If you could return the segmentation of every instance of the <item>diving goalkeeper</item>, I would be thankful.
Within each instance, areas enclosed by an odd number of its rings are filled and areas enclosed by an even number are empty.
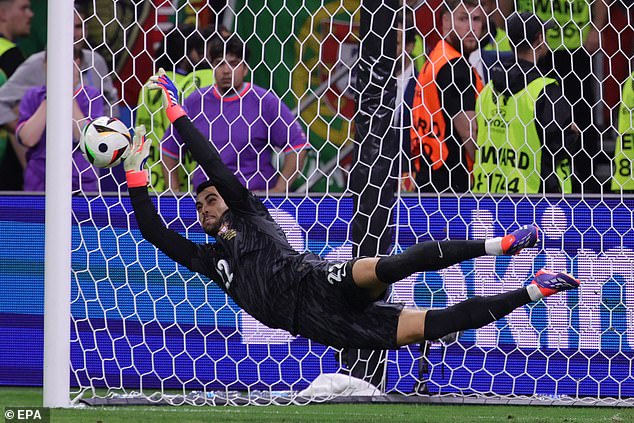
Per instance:
[[[126,177],[134,213],[143,237],[176,262],[215,281],[244,311],[271,328],[280,328],[329,346],[365,349],[394,349],[407,344],[438,339],[450,333],[482,327],[508,314],[516,308],[558,292],[577,288],[580,282],[568,274],[540,270],[528,287],[494,296],[472,298],[444,309],[428,310],[409,309],[397,304],[379,301],[388,286],[416,272],[437,270],[483,255],[510,255],[535,245],[539,237],[536,226],[525,226],[503,237],[481,240],[430,241],[414,245],[401,254],[378,258],[363,257],[344,262],[329,262],[311,253],[299,253],[290,246],[283,232],[260,201],[248,191],[222,162],[214,146],[195,128],[182,107],[177,104],[178,93],[172,81],[160,72],[150,80],[148,88],[161,90],[167,115],[196,160],[210,178],[197,187],[196,207],[200,223],[206,233],[215,238],[216,243],[196,244],[164,226],[148,194],[145,161],[148,155],[150,141],[144,139],[144,128],[137,128],[131,153],[125,160]]]

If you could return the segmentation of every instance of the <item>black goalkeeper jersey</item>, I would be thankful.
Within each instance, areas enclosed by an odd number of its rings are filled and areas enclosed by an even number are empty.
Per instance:
[[[138,225],[144,237],[175,261],[193,271],[209,277],[223,289],[244,311],[271,328],[282,328],[296,335],[296,320],[297,304],[301,296],[301,282],[304,276],[323,261],[320,257],[310,253],[300,254],[290,246],[283,231],[273,219],[264,205],[246,189],[223,163],[213,145],[202,136],[185,116],[176,121],[174,125],[188,145],[199,162],[216,187],[230,209],[222,216],[215,244],[196,244],[164,226],[148,194],[147,187],[131,188],[129,192]]]

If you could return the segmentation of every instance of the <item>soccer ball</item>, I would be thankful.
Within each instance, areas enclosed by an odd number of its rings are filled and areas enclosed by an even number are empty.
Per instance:
[[[131,146],[131,137],[128,128],[118,119],[113,117],[103,116],[95,119],[88,123],[83,130],[79,142],[80,148],[86,160],[96,167],[103,168],[107,168],[115,166],[120,163],[122,159],[126,154]]]

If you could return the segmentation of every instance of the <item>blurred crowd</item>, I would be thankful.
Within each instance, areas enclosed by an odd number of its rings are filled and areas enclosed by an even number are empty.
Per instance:
[[[393,16],[397,42],[393,81],[397,93],[392,123],[400,134],[401,153],[393,157],[395,177],[402,191],[415,193],[578,194],[634,193],[634,130],[633,7],[631,2],[608,0],[429,0],[408,2]],[[162,37],[152,48],[149,74],[163,67],[180,89],[182,103],[198,129],[214,143],[224,161],[251,191],[281,193],[310,189],[310,177],[330,174],[323,164],[310,158],[323,152],[311,139],[311,125],[323,115],[307,119],[299,99],[275,89],[279,73],[268,71],[269,84],[255,84],[253,74],[262,72],[267,43],[257,37],[247,37],[222,25],[219,12],[205,23],[176,23],[161,31]],[[141,88],[131,101],[129,93],[123,96],[113,57],[103,58],[102,48],[88,41],[86,22],[97,14],[92,2],[77,1],[74,21],[75,53],[73,191],[90,192],[107,190],[103,183],[107,171],[91,168],[76,148],[83,125],[90,119],[106,114],[121,117],[131,128],[143,124],[154,143],[148,167],[155,192],[188,192],[205,178],[162,112],[159,96]],[[46,51],[32,52],[23,47],[44,9],[33,11],[29,0],[0,0],[0,191],[44,191],[46,138]],[[337,71],[347,66],[343,55],[358,50],[340,50],[329,77],[333,86],[343,83]],[[350,165],[350,151],[340,146],[333,166],[344,168]],[[322,90],[315,88],[310,94],[314,102],[333,93],[327,86]],[[250,54],[256,42],[259,54]],[[49,134],[48,142],[61,142]],[[352,76],[343,84],[354,84]]]

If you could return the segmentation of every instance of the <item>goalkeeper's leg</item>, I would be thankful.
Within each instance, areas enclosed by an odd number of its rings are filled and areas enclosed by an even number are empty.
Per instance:
[[[452,333],[470,329],[477,329],[502,318],[517,308],[529,303],[559,292],[579,288],[579,281],[565,273],[555,273],[540,269],[531,284],[524,288],[490,297],[474,297],[444,309],[422,311],[424,310],[403,309],[399,317],[397,335],[397,345],[401,346],[424,340],[435,340]]]
[[[488,297],[474,297],[447,308],[435,310],[423,310],[403,309],[399,317],[396,341],[398,346],[406,345],[424,340],[432,340],[439,339],[448,334],[469,329],[478,329],[500,319],[519,307],[556,293],[579,287],[579,281],[566,273],[556,273],[545,270],[540,270],[528,287]]]
[[[359,287],[365,289],[371,298],[379,298],[389,285],[417,272],[432,271],[446,268],[463,261],[485,255],[511,255],[519,253],[522,249],[534,246],[538,239],[538,228],[532,224],[521,228],[504,237],[482,240],[441,241],[437,242],[431,241],[416,244],[400,254],[379,258],[362,258],[355,261],[352,270],[354,283]]]

